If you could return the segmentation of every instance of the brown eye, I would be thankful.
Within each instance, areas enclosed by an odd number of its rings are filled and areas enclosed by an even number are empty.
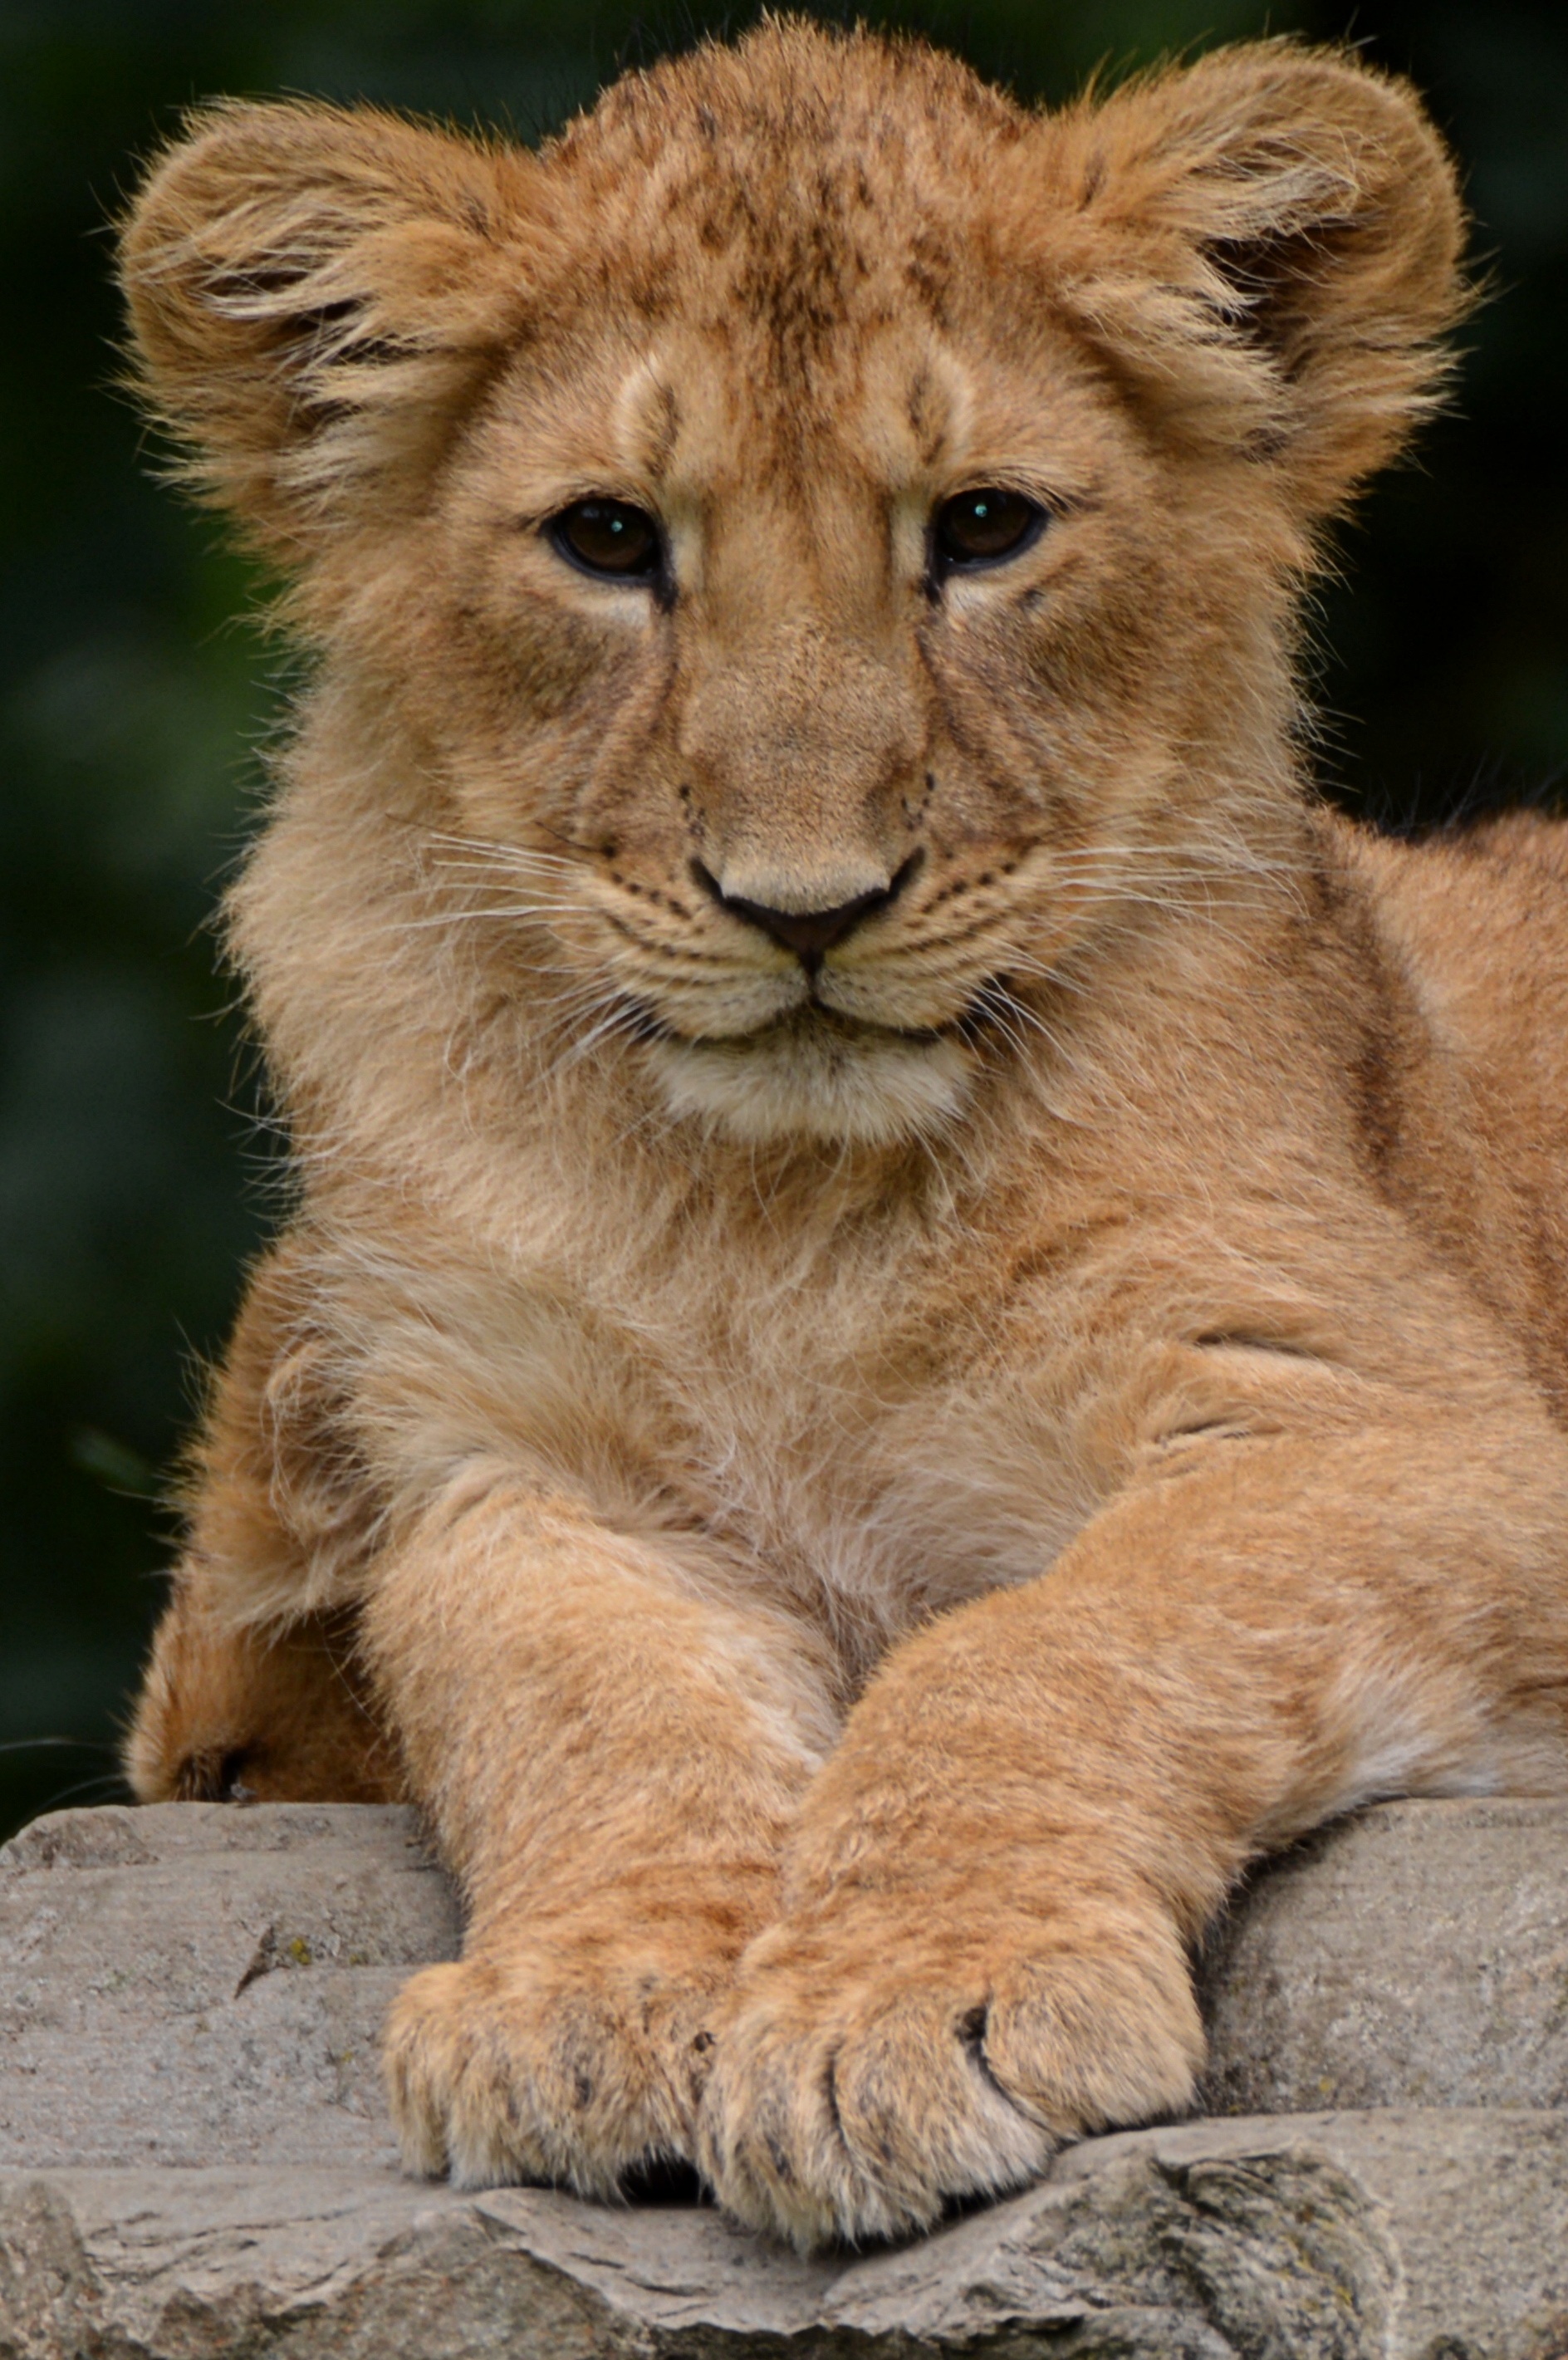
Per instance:
[[[663,547],[658,525],[647,512],[630,504],[608,499],[585,499],[572,504],[550,520],[545,530],[558,552],[580,569],[592,574],[621,580],[648,581],[659,579],[663,570]]]
[[[974,569],[995,564],[1021,552],[1037,539],[1046,521],[1046,512],[1039,504],[1018,493],[994,486],[964,492],[944,503],[936,513],[932,532],[933,569],[938,577],[954,570]]]

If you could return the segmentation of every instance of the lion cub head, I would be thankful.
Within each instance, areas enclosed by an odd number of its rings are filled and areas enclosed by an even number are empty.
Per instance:
[[[988,1068],[1024,1049],[1051,994],[1138,911],[1255,858],[1290,792],[1291,602],[1318,525],[1396,448],[1432,394],[1435,339],[1455,315],[1460,217],[1449,165],[1409,91],[1341,57],[1274,43],[1232,49],[1051,116],[1029,113],[934,52],[786,22],[626,80],[540,153],[476,144],[376,114],[291,105],[220,107],[155,169],[127,230],[125,269],[146,378],[210,493],[234,508],[296,584],[294,612],[323,655],[323,695],[354,695],[397,738],[426,850],[420,890],[550,1038],[615,1060],[666,1112],[742,1137],[890,1141],[952,1120]]]

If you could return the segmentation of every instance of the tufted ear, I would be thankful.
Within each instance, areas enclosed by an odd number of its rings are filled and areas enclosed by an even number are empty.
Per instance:
[[[223,104],[201,114],[155,166],[125,224],[121,257],[140,382],[158,415],[193,449],[190,477],[243,518],[276,557],[296,564],[396,479],[402,496],[436,458],[494,359],[517,333],[552,241],[542,171],[526,151],[482,146],[375,112],[299,104]]]
[[[1452,163],[1409,85],[1360,66],[1348,53],[1308,49],[1283,40],[1238,47],[1128,86],[1099,104],[1088,100],[1049,122],[1050,229],[1063,298],[1161,429],[1202,448],[1241,450],[1275,463],[1301,515],[1323,517],[1344,506],[1356,484],[1392,455],[1435,402],[1449,364],[1439,342],[1466,307],[1458,265],[1465,226]]]

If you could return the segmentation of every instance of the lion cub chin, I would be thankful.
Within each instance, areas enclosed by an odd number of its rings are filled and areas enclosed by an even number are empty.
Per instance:
[[[390,2099],[410,2169],[612,2193],[659,2161],[694,2164],[735,2216],[800,2244],[900,2235],[1040,2171],[1060,2141],[1190,2104],[1203,2056],[1188,1953],[1250,1860],[1366,1798],[1568,1784],[1568,864],[1557,832],[1519,819],[1416,850],[1331,819],[1298,771],[1297,614],[1326,526],[1432,405],[1463,295],[1454,171],[1411,92],[1342,53],[1264,42],[1034,115],[928,48],[779,21],[624,81],[537,154],[355,109],[226,104],[198,115],[154,168],[124,230],[124,276],[148,402],[278,573],[312,669],[270,814],[229,905],[230,937],[297,1147],[297,1210],[254,1278],[195,1455],[189,1536],[129,1753],[140,1794],[408,1795],[426,1813],[466,1901],[464,1955],[408,1984],[387,2035]]]
[[[963,1110],[969,1095],[972,1060],[957,1034],[903,1034],[849,1027],[813,1011],[772,1029],[763,1039],[660,1040],[650,1061],[670,1116],[750,1145],[815,1142],[886,1148],[908,1138],[942,1131]]]

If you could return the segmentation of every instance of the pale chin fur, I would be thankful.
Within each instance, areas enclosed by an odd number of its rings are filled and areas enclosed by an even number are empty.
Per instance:
[[[832,1144],[884,1147],[941,1131],[964,1109],[974,1076],[972,1054],[957,1038],[870,1032],[850,1034],[812,1022],[773,1029],[761,1037],[704,1041],[667,1038],[648,1043],[648,1051],[670,1109],[678,1118],[695,1120],[745,1145],[778,1144],[792,1139]]]

